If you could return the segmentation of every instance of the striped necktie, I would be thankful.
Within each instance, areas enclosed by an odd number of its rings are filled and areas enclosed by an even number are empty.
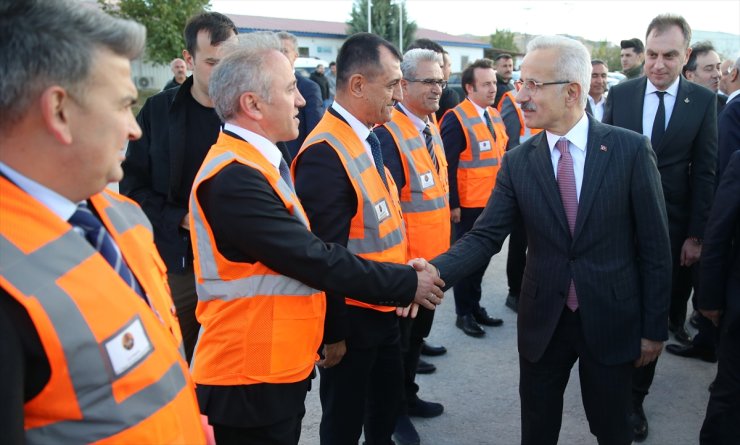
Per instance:
[[[439,171],[438,162],[434,149],[432,134],[428,122],[425,127],[422,132],[423,132],[426,146],[433,164],[436,170]]]
[[[388,185],[383,162],[383,158],[379,140],[377,136],[371,131],[366,139],[370,146],[373,159],[376,168],[387,190],[388,189]]]
[[[494,141],[496,141],[496,134],[493,126],[492,121],[487,110],[484,111],[484,116],[486,123],[487,126],[491,134]]]

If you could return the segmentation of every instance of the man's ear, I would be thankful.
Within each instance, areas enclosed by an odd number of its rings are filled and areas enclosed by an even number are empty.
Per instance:
[[[582,88],[580,84],[573,82],[566,86],[567,100],[570,103],[576,103],[580,100]]]
[[[367,80],[363,75],[358,73],[359,74],[354,74],[350,77],[349,82],[349,88],[352,95],[356,97],[363,97],[365,92],[365,88]]]
[[[65,89],[58,85],[54,85],[44,90],[38,98],[41,117],[47,130],[61,143],[67,145],[72,142],[72,132],[70,119],[72,111],[70,108],[76,105]]]
[[[239,107],[241,112],[242,112],[253,120],[258,121],[263,118],[262,109],[262,103],[261,98],[252,92],[245,92],[240,96],[239,101]]]
[[[194,69],[194,59],[193,55],[191,55],[187,49],[182,50],[183,59],[185,60],[188,71],[192,72]]]

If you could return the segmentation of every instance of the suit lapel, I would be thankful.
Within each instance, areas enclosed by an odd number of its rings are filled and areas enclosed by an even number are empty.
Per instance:
[[[659,144],[658,147],[654,147],[656,154],[661,151],[672,142],[671,139],[675,137],[685,125],[686,120],[691,114],[691,101],[690,96],[693,91],[693,86],[681,76],[679,83],[676,100],[672,112],[670,120],[667,126],[666,131]]]
[[[593,118],[589,118],[589,129],[585,163],[584,166],[583,178],[576,222],[573,238],[574,242],[578,237],[584,225],[596,197],[609,160],[614,149],[619,149],[616,147],[609,147],[610,141],[605,138],[610,130],[608,126],[602,125]]]
[[[538,135],[539,139],[539,143],[535,146],[529,154],[530,161],[533,165],[534,175],[541,188],[547,202],[563,229],[569,234],[569,229],[564,209],[553,170],[550,151],[547,141],[546,133],[543,131]]]
[[[633,105],[627,118],[629,123],[622,128],[632,129],[639,133],[643,133],[643,111],[647,78],[643,76],[632,91],[633,96],[630,102]]]

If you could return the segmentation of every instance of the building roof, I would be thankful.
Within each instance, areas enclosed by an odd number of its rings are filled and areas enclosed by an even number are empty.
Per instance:
[[[297,36],[335,38],[344,39],[348,37],[346,23],[311,20],[306,20],[266,17],[231,14],[227,14],[234,22],[240,32],[249,32],[265,30],[270,31],[289,31]],[[416,38],[428,38],[444,46],[490,48],[489,44],[476,39],[462,36],[457,36],[438,31],[422,28],[418,28],[416,32]]]

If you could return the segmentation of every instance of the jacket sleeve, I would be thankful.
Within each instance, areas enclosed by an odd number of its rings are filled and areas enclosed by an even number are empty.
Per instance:
[[[460,154],[465,150],[466,146],[465,138],[461,124],[455,115],[449,112],[442,121],[441,128],[441,139],[442,137],[448,167],[449,193],[450,209],[455,209],[460,207],[458,188],[457,173]]]
[[[380,142],[384,165],[390,172],[399,191],[405,186],[406,181],[400,152],[393,137],[385,126],[381,126],[373,130]]]
[[[707,102],[706,107],[702,112],[703,118],[699,132],[693,143],[691,154],[690,179],[691,192],[689,232],[685,235],[703,238],[706,223],[710,209],[715,186],[715,177],[717,162],[717,131],[716,94],[713,94],[711,100]]]

